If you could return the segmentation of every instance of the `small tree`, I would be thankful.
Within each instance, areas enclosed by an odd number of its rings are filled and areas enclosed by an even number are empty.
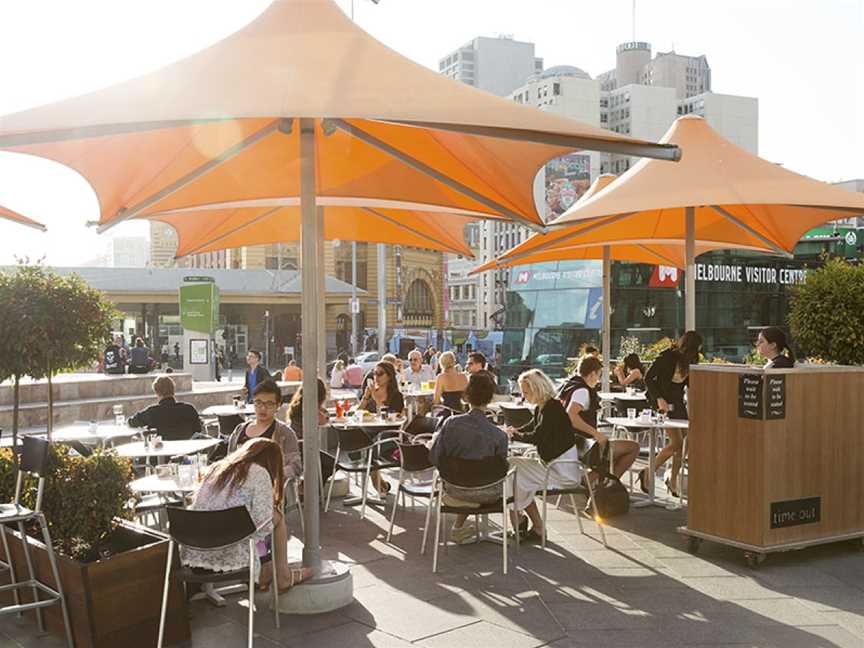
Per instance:
[[[841,364],[864,364],[864,265],[856,265],[840,258],[827,259],[822,267],[808,272],[805,284],[793,288],[788,320],[792,337],[805,356],[814,356]]]
[[[118,316],[114,306],[97,290],[90,288],[79,276],[62,277],[52,270],[39,265],[27,266],[22,264],[13,273],[0,273],[0,380],[14,378],[13,437],[17,443],[20,377],[27,376],[36,379],[48,377],[48,434],[50,439],[53,422],[53,376],[60,372],[78,369],[96,360],[111,331],[111,322]]]

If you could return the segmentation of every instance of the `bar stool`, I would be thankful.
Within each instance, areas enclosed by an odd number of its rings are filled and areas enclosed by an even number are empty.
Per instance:
[[[59,603],[61,607],[67,643],[70,648],[74,648],[74,644],[67,607],[52,542],[45,517],[41,511],[41,507],[50,448],[48,441],[44,439],[28,436],[22,439],[22,450],[13,503],[0,505],[0,536],[8,563],[3,566],[10,572],[10,584],[0,587],[0,592],[10,591],[14,593],[15,605],[0,607],[0,615],[9,614],[17,614],[27,610],[35,609],[40,633],[45,633],[45,628],[42,608]],[[24,525],[25,522],[36,522],[40,527],[56,588],[52,588],[37,579],[35,575]],[[29,577],[26,581],[17,582],[9,551],[5,530],[8,523],[15,523],[21,536],[23,549]],[[38,477],[36,501],[34,511],[24,507],[20,502],[24,473]],[[18,590],[29,586],[32,590],[33,602],[20,604]],[[45,594],[48,598],[40,599],[39,592]]]

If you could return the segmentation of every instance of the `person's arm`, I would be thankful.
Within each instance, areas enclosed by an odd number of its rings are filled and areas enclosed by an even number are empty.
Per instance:
[[[641,371],[638,369],[633,369],[623,380],[619,379],[619,384],[626,386],[638,381],[643,378]]]
[[[664,353],[659,356],[651,366],[647,373],[645,378],[646,388],[649,398],[649,402],[655,402],[661,411],[668,411],[668,402],[666,397],[669,393],[672,379],[675,369],[672,354],[668,353]]]
[[[443,388],[443,374],[439,374],[436,379],[434,396],[433,397],[433,404],[441,404]]]
[[[625,385],[627,380],[624,375],[624,371],[620,365],[616,365],[613,370],[614,375],[619,385]]]
[[[439,431],[435,432],[431,440],[429,455],[430,462],[437,467],[443,452],[444,440],[443,441],[444,434],[447,428],[447,421],[445,421]]]
[[[277,424],[281,432],[281,443],[283,454],[285,478],[295,478],[302,473],[302,461],[297,438],[293,430],[289,426]]]
[[[357,409],[363,410],[367,406],[369,401],[372,397],[372,385],[367,385],[364,393],[358,405]]]
[[[152,409],[158,406],[150,406],[130,417],[127,422],[128,426],[133,428],[148,427],[152,427]]]
[[[601,443],[605,443],[607,439],[606,435],[601,432],[590,425],[580,416],[580,412],[584,409],[582,404],[571,399],[566,410],[569,421],[572,427],[576,430],[597,439]]]

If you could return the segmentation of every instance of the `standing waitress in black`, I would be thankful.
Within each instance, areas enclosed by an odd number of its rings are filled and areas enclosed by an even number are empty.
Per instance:
[[[684,390],[688,382],[690,365],[698,363],[703,341],[702,336],[695,331],[686,331],[676,346],[661,353],[651,366],[645,377],[648,402],[656,405],[657,410],[668,415],[672,419],[686,420],[688,416],[684,400]],[[670,456],[673,457],[671,476],[666,482],[667,487],[672,496],[677,496],[677,481],[681,463],[681,456],[683,445],[683,434],[681,430],[671,429],[667,431],[671,442],[658,453],[655,462],[656,467],[662,466]],[[648,493],[647,467],[639,475],[640,486],[644,492]]]

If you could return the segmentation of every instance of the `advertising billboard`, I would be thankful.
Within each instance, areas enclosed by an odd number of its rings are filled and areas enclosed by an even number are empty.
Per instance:
[[[545,193],[546,199],[545,218],[547,222],[561,215],[575,203],[587,190],[590,185],[590,156],[584,154],[572,153],[554,159],[545,165]]]

